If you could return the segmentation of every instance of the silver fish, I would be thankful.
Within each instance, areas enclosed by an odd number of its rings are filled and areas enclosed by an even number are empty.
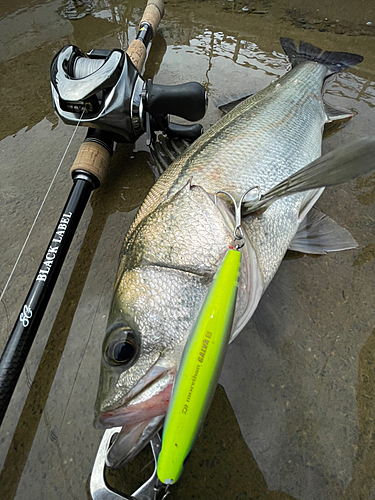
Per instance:
[[[304,184],[297,174],[297,190],[290,194],[291,180],[283,184],[268,201],[265,194],[321,156],[323,126],[330,120],[348,115],[326,109],[322,97],[323,82],[328,76],[361,62],[362,56],[336,52],[325,52],[304,42],[297,48],[291,39],[281,39],[281,43],[293,66],[292,70],[260,92],[242,102],[203,135],[166,170],[151,190],[138,212],[124,242],[103,349],[100,383],[96,406],[95,425],[100,428],[122,426],[122,430],[108,452],[107,463],[110,467],[119,467],[132,458],[146,444],[161,425],[166,412],[174,379],[184,346],[215,273],[233,239],[234,216],[228,200],[224,195],[215,205],[212,195],[219,190],[229,192],[237,201],[248,188],[254,187],[262,196],[257,206],[248,199],[247,215],[242,219],[245,238],[236,311],[232,336],[232,341],[250,319],[263,293],[275,274],[288,248],[315,253],[353,248],[357,245],[351,235],[323,214],[317,214],[312,208],[326,185],[332,184],[325,174],[330,160],[322,159],[318,182]],[[366,149],[365,159],[360,163],[373,163],[374,145],[372,141],[371,153]],[[348,163],[352,178],[356,175],[356,158],[349,158]],[[337,164],[349,156],[347,151],[340,154]]]

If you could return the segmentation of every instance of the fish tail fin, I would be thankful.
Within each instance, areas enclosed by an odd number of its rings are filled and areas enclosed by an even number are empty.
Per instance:
[[[313,61],[324,65],[327,69],[327,76],[337,73],[362,62],[363,58],[361,55],[343,52],[339,52],[325,51],[323,54],[321,49],[305,42],[300,41],[298,49],[296,46],[294,41],[289,38],[280,38],[280,42],[283,49],[291,62],[293,67],[304,61]]]

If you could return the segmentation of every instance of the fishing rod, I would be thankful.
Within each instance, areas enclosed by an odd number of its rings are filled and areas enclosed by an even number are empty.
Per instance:
[[[173,114],[190,121],[200,120],[205,114],[207,103],[206,91],[203,86],[195,82],[177,85],[155,85],[151,80],[145,81],[140,75],[147,53],[147,48],[155,33],[164,12],[163,0],[148,0],[139,27],[136,39],[132,41],[126,52],[119,49],[109,50],[94,49],[86,55],[77,47],[72,45],[63,47],[55,56],[51,65],[51,90],[54,107],[58,115],[67,124],[88,126],[87,135],[70,170],[73,181],[72,188],[26,298],[19,313],[0,360],[0,426],[3,419],[48,303],[77,227],[92,192],[101,185],[109,168],[110,159],[116,142],[135,142],[143,133],[147,133],[147,144],[151,143],[157,131],[162,131],[171,138],[183,137],[193,140],[203,132],[200,124],[182,125],[170,123],[169,115]]]

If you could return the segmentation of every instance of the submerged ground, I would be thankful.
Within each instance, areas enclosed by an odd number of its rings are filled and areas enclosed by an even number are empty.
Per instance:
[[[326,191],[317,206],[351,232],[358,243],[358,249],[317,258],[289,253],[264,303],[263,311],[230,347],[219,388],[205,426],[178,485],[172,491],[170,499],[356,499],[375,499],[375,208],[375,175]],[[114,155],[111,174],[103,187],[94,193],[86,210],[0,432],[0,483],[1,499],[86,499],[87,482],[102,434],[91,427],[99,372],[100,351],[122,240],[136,210],[153,183],[144,142],[119,146]],[[222,116],[216,106],[259,90],[286,71],[289,66],[277,40],[282,36],[306,41],[325,49],[363,54],[363,64],[330,80],[326,88],[327,102],[351,110],[356,114],[350,122],[326,133],[324,152],[375,131],[375,8],[372,1],[322,1],[183,1],[165,1],[166,13],[146,64],[145,77],[172,84],[195,80],[206,86],[211,102],[203,123],[206,129]],[[2,0],[0,7],[0,84],[2,98],[0,116],[0,249],[2,257],[0,289],[5,285],[74,129],[59,122],[53,112],[49,88],[49,67],[53,56],[64,44],[74,44],[84,49],[126,47],[135,34],[145,1],[100,0],[80,3],[69,0]],[[78,130],[0,305],[0,348],[4,346],[72,184],[68,171],[85,132]],[[107,473],[109,483],[127,494],[149,473],[147,452],[124,471]]]

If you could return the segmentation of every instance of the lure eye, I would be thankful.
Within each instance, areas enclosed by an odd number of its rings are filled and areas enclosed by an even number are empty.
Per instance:
[[[107,348],[105,350],[105,357],[110,364],[117,366],[124,366],[126,365],[131,366],[135,360],[139,351],[137,339],[133,330],[123,325],[115,325],[115,327],[110,329],[108,336]]]

